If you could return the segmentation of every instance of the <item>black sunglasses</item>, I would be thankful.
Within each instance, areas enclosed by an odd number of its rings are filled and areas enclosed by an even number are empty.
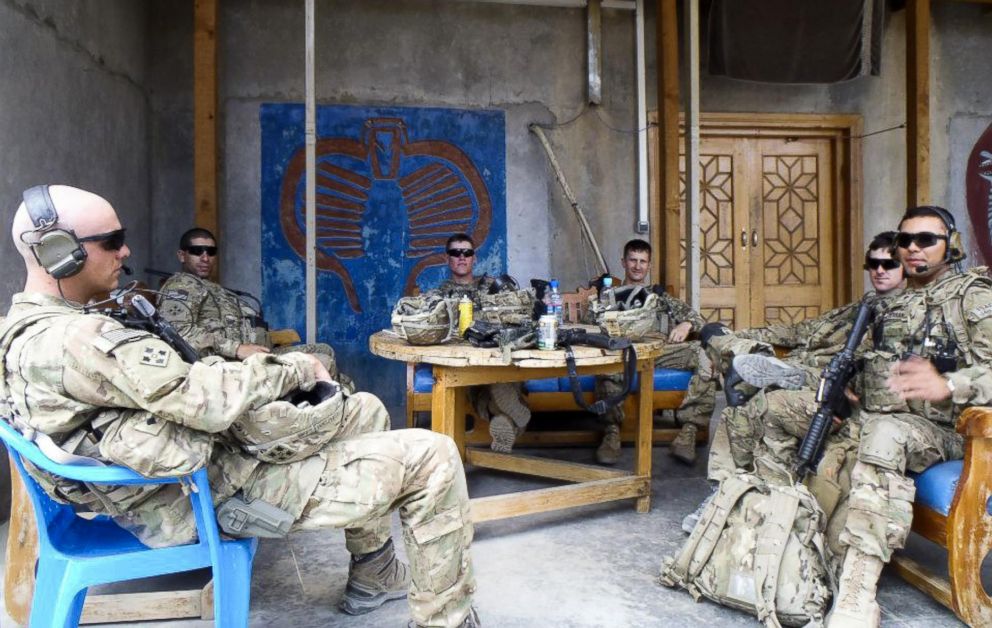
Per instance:
[[[76,238],[78,242],[96,242],[100,243],[101,248],[107,251],[119,251],[125,245],[125,229],[121,228],[113,231],[94,235]]]
[[[903,232],[899,232],[896,237],[896,243],[899,248],[907,248],[914,243],[920,248],[927,248],[936,245],[938,241],[942,240],[947,241],[950,237],[945,234],[940,234],[929,232],[919,232],[915,233]]]
[[[879,268],[886,270],[893,270],[897,268],[901,265],[898,260],[892,259],[868,258],[864,266],[864,270],[876,270]]]
[[[194,256],[198,257],[206,253],[208,256],[213,257],[217,255],[218,247],[216,246],[195,245],[191,245],[184,248],[184,251]]]
[[[451,257],[462,257],[469,258],[473,257],[475,253],[474,249],[455,249],[453,248],[446,251],[447,255]]]

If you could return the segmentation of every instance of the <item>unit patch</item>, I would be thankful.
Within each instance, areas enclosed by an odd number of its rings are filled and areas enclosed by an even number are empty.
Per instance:
[[[992,303],[988,303],[972,309],[969,313],[968,316],[970,320],[975,321],[981,320],[992,315]]]
[[[152,346],[145,347],[141,359],[141,363],[147,365],[159,367],[163,367],[167,366],[169,359],[169,351],[164,348]]]
[[[183,301],[187,301],[189,297],[188,291],[182,290],[173,290],[167,292],[162,295],[164,299],[171,300]]]

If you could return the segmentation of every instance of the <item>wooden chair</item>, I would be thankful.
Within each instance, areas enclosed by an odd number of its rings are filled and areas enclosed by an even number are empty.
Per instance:
[[[948,579],[934,573],[902,552],[897,553],[891,563],[900,576],[951,610],[969,626],[992,626],[992,599],[983,588],[981,576],[982,563],[992,547],[992,514],[989,509],[992,496],[992,407],[974,407],[965,409],[958,421],[957,431],[965,437],[965,454],[963,460],[943,462],[932,466],[915,478],[917,490],[914,506],[913,531],[946,549],[948,556]]]
[[[596,289],[592,287],[588,288],[580,288],[573,292],[562,294],[563,314],[563,320],[568,323],[581,323],[589,306],[588,298],[596,294]]]

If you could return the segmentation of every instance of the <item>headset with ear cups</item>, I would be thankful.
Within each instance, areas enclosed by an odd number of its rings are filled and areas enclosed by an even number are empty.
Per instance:
[[[29,243],[36,260],[54,279],[64,279],[75,275],[82,269],[88,253],[71,230],[54,228],[58,221],[58,215],[50,195],[48,185],[38,185],[23,191],[23,200],[27,211],[35,227],[31,233],[36,234],[37,240]]]
[[[944,208],[937,206],[923,206],[939,216],[948,231],[947,249],[945,253],[945,262],[952,264],[958,263],[966,258],[962,243],[960,234],[956,227],[956,222],[952,214]]]

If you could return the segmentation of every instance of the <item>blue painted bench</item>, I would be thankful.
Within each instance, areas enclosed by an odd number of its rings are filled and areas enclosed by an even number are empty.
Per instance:
[[[992,547],[992,408],[973,407],[965,409],[958,421],[957,431],[965,436],[965,459],[935,464],[914,478],[917,490],[914,506],[913,531],[946,549],[948,553],[948,578],[936,574],[908,556],[906,552],[898,552],[891,562],[894,568],[903,578],[944,605],[970,626],[992,626],[992,599],[983,588],[981,577],[982,563]]]
[[[528,405],[533,412],[565,412],[581,410],[573,398],[568,377],[529,380],[524,384]],[[407,364],[407,426],[415,426],[415,412],[431,412],[431,395],[434,381],[431,364]],[[656,369],[654,377],[654,393],[652,401],[655,410],[674,409],[678,408],[684,397],[692,372],[668,369]],[[556,431],[525,432],[517,441],[522,445],[594,444],[598,442],[601,436],[598,430],[554,430]],[[634,442],[634,437],[636,410],[634,397],[630,396],[625,402],[625,420],[621,427],[621,439],[626,442]],[[485,445],[489,443],[488,430],[473,429],[466,436],[466,444]],[[579,380],[581,389],[587,401],[594,400],[594,376],[581,376]],[[669,443],[678,432],[677,428],[654,429],[654,443]],[[705,443],[708,436],[705,431],[699,431],[698,440]]]

